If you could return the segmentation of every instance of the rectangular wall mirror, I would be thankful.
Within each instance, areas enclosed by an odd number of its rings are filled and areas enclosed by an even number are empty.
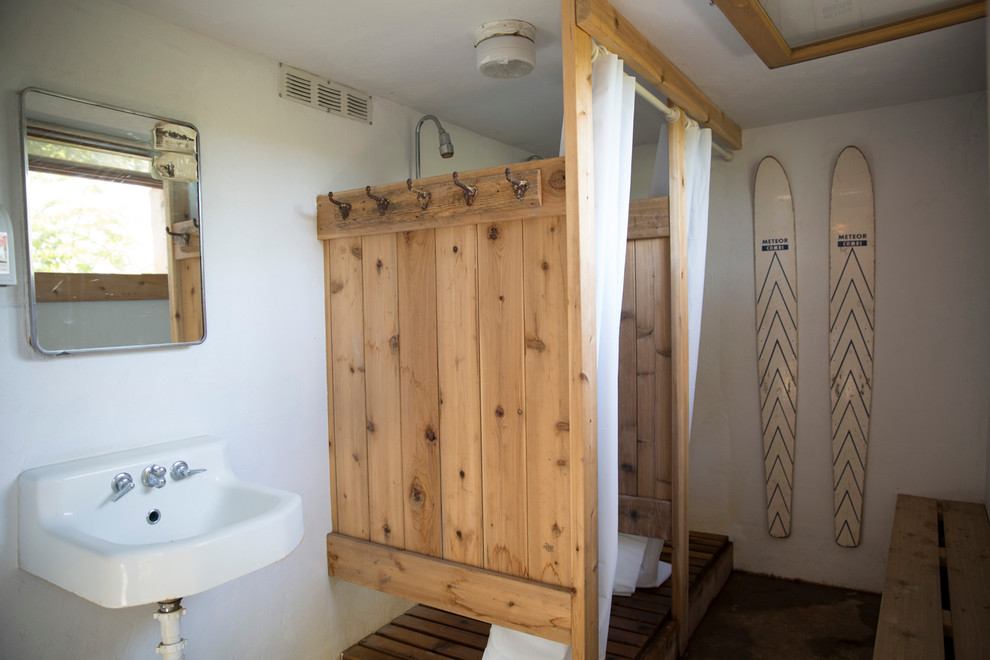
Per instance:
[[[177,346],[201,343],[206,336],[200,206],[199,133],[193,125],[33,88],[21,92],[21,124],[26,214],[32,345],[44,354],[53,354]]]

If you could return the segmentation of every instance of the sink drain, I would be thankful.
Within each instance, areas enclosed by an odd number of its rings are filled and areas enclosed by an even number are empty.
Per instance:
[[[154,509],[149,511],[146,517],[148,524],[154,525],[158,523],[161,519],[161,513],[159,509]]]

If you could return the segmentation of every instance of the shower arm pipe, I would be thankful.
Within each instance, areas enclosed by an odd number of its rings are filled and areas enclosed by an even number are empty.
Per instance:
[[[438,131],[441,135],[446,132],[437,117],[431,114],[429,114],[422,117],[417,124],[415,131],[415,178],[418,180],[421,176],[420,133],[423,123],[428,120],[432,120],[436,124]]]
[[[664,103],[640,83],[636,80],[635,87],[636,94],[663,114],[667,122],[675,122],[680,118],[681,110],[677,108],[671,108]],[[724,148],[713,140],[712,143],[712,150],[725,161],[733,161],[734,155],[732,152]],[[592,62],[601,55],[610,53],[607,49],[597,44],[593,44]],[[689,116],[687,121],[694,121]]]

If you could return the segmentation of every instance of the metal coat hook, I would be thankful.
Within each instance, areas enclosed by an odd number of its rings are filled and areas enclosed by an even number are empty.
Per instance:
[[[522,200],[528,190],[529,183],[525,180],[520,180],[513,177],[508,166],[505,170],[506,180],[512,184],[517,199]]]
[[[390,201],[387,197],[379,197],[371,193],[371,189],[370,186],[366,186],[366,195],[377,203],[380,215],[384,216],[388,208]]]
[[[347,220],[352,207],[350,203],[343,202],[333,199],[333,192],[328,192],[328,197],[330,202],[339,207],[341,215],[343,220]]]
[[[413,187],[412,184],[411,179],[407,179],[407,188],[411,191],[415,192],[420,205],[421,210],[426,211],[431,201],[432,196],[431,192],[425,190],[417,187]]]
[[[466,204],[471,206],[478,192],[478,187],[463,184],[459,181],[456,170],[453,174],[453,181],[463,192]]]
[[[188,247],[190,238],[188,233],[178,232],[173,232],[166,224],[165,229],[166,233],[171,236],[177,238],[181,238]],[[198,223],[196,226],[198,227]]]

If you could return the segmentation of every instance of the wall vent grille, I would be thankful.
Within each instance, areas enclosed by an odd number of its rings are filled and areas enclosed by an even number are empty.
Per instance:
[[[370,96],[354,89],[287,65],[279,63],[278,93],[281,98],[297,102],[333,114],[350,118],[365,123],[371,124],[372,103]]]

